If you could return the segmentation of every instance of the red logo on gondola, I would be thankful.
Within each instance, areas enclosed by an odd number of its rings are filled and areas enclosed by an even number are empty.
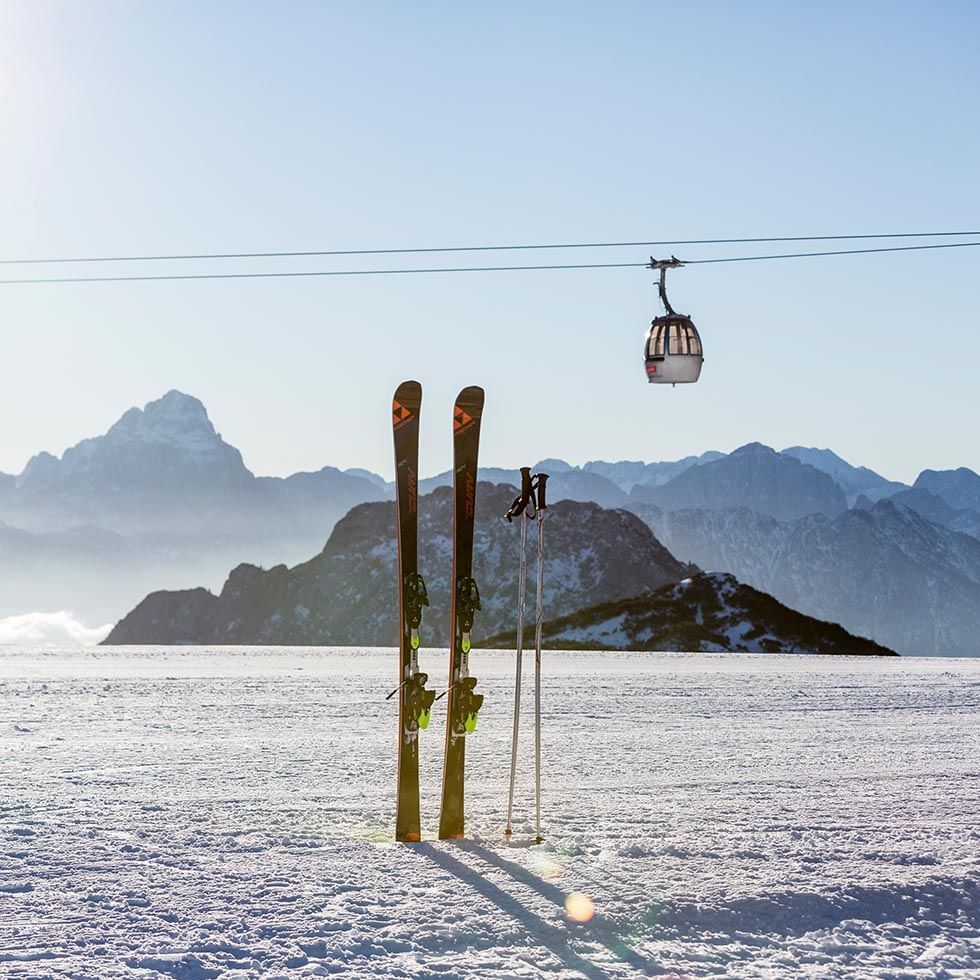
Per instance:
[[[646,371],[647,370],[648,377],[657,373],[657,367],[655,364],[647,365]]]

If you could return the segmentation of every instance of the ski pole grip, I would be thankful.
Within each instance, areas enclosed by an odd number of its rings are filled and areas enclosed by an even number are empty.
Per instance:
[[[547,506],[546,501],[546,483],[549,478],[548,474],[538,474],[536,487],[537,497],[537,509],[541,511],[545,510]]]
[[[522,500],[526,501],[532,496],[532,479],[530,467],[520,467],[521,481],[521,496]]]

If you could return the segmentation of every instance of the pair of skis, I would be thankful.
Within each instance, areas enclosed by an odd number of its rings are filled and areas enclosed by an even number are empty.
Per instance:
[[[395,453],[400,637],[399,644],[399,686],[389,697],[399,693],[399,724],[396,815],[396,841],[420,841],[419,732],[428,727],[433,701],[448,695],[442,802],[439,839],[463,837],[465,737],[474,730],[483,695],[475,694],[476,679],[469,674],[470,637],[475,614],[480,608],[479,590],[472,576],[472,564],[479,436],[484,398],[483,388],[465,387],[457,397],[453,412],[454,488],[450,664],[448,689],[439,695],[425,687],[428,676],[419,670],[418,655],[422,610],[428,603],[426,589],[418,568],[418,466],[419,422],[422,392],[419,382],[405,381],[395,392],[392,408],[393,437]]]
[[[542,843],[541,824],[541,660],[543,609],[544,563],[544,522],[547,508],[546,495],[547,474],[542,473],[532,476],[530,467],[521,467],[521,491],[505,515],[508,522],[519,519],[521,527],[520,556],[518,584],[518,613],[516,639],[516,674],[510,778],[505,836],[513,835],[512,818],[515,789],[520,719],[528,547],[528,526],[533,520],[537,526],[537,557],[535,643],[535,797],[536,843]]]

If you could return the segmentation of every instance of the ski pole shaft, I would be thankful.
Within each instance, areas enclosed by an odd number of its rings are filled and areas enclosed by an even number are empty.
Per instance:
[[[535,799],[536,821],[536,839],[539,844],[543,839],[541,831],[541,664],[543,612],[544,564],[544,523],[547,511],[545,486],[548,478],[546,474],[540,474],[537,483],[537,552],[536,608],[535,631]]]
[[[526,594],[527,550],[528,526],[529,518],[525,509],[521,515],[521,533],[518,587],[518,609],[516,643],[516,673],[511,762],[507,816],[505,834],[512,835],[512,816],[515,788],[519,730],[524,622]]]
[[[458,681],[435,696],[434,701],[440,700],[448,694],[458,686],[459,682]]]
[[[389,700],[397,694],[405,686],[408,681],[407,679],[386,696],[385,701]]]

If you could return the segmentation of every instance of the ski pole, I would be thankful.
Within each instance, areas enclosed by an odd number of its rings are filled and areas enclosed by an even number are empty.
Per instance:
[[[536,616],[535,627],[535,779],[536,801],[536,843],[541,843],[543,839],[541,831],[541,664],[543,609],[544,565],[544,522],[547,510],[546,493],[547,474],[538,474],[536,484],[537,550]]]
[[[386,701],[391,699],[396,694],[403,689],[409,681],[408,677],[401,684],[388,694],[385,698]]]
[[[516,672],[511,763],[507,815],[505,831],[506,836],[512,836],[512,816],[515,788],[519,730],[523,648],[523,639],[526,596],[527,548],[529,514],[527,509],[533,498],[533,492],[530,467],[522,467],[520,471],[521,475],[521,492],[505,516],[509,522],[516,516],[520,515],[521,525],[520,553],[518,586],[518,606],[516,644]]]
[[[434,700],[436,701],[440,700],[460,685],[461,681],[459,680],[448,687],[448,688],[437,694]]]

